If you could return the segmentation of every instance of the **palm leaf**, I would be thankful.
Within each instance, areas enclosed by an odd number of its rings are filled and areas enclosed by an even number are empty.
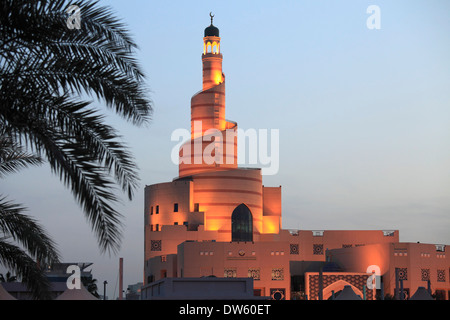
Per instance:
[[[69,3],[65,1],[36,1],[31,4],[23,5],[26,10],[17,10],[18,5],[27,1],[10,0],[5,2],[4,14],[0,16],[2,24],[10,28],[0,27],[0,31],[4,37],[4,43],[9,50],[5,50],[9,56],[5,64],[2,74],[4,79],[16,81],[32,78],[40,83],[40,87],[55,91],[60,89],[91,94],[104,100],[107,106],[115,109],[117,113],[136,124],[142,124],[148,121],[151,113],[151,107],[143,79],[144,75],[133,56],[136,45],[129,36],[125,27],[114,18],[110,9],[98,6],[96,1],[81,1],[77,4],[81,7],[82,17],[82,30],[75,31],[67,28],[66,23],[68,16],[65,10]]]
[[[73,3],[65,0],[45,1],[5,0],[0,3],[0,123],[9,137],[23,149],[47,160],[52,170],[71,191],[82,208],[97,237],[102,251],[117,251],[120,245],[122,216],[112,206],[119,200],[115,193],[117,185],[131,200],[139,181],[136,164],[132,155],[114,128],[105,124],[105,118],[98,113],[98,108],[91,107],[92,102],[85,102],[80,97],[87,94],[135,125],[147,124],[151,117],[152,104],[148,96],[144,73],[134,57],[137,47],[125,25],[115,18],[111,9],[99,6],[97,1],[79,1],[75,3],[81,8],[82,30],[70,30],[66,24],[68,18],[67,7]]]
[[[34,259],[45,265],[51,265],[59,260],[59,254],[54,243],[47,234],[43,227],[39,225],[35,219],[22,213],[25,209],[25,208],[17,204],[7,201],[5,197],[0,197],[0,231],[3,235],[11,238],[29,252]]]
[[[22,213],[25,209],[21,206],[6,200],[6,197],[0,197],[0,264],[14,271],[22,280],[30,290],[35,299],[49,299],[50,295],[49,291],[50,285],[48,280],[41,266],[50,265],[59,261],[59,254],[54,243],[47,234],[45,230],[32,218]],[[21,247],[9,242],[10,239],[18,243]]]
[[[122,217],[111,205],[118,200],[114,194],[115,183],[109,176],[113,176],[130,198],[138,177],[131,159],[124,146],[118,141],[114,130],[109,126],[102,124],[100,116],[96,115],[94,111],[85,108],[86,103],[76,103],[59,98],[50,100],[43,104],[37,104],[36,109],[19,107],[10,114],[5,117],[11,125],[11,134],[25,140],[24,143],[33,145],[37,153],[43,155],[48,161],[52,170],[71,190],[78,202],[82,207],[94,231],[98,237],[101,250],[105,251],[111,249],[115,252],[120,247],[121,227],[120,218]],[[14,122],[14,116],[22,120],[22,126]],[[53,104],[59,106],[56,112],[53,108]],[[45,105],[45,109],[37,107]]]
[[[21,169],[26,168],[29,166],[41,164],[43,159],[33,154],[26,153],[23,149],[19,144],[12,141],[10,137],[0,133],[0,178],[4,178],[8,174],[12,173],[17,172]]]
[[[34,260],[29,256],[19,247],[5,241],[5,239],[0,238],[0,260],[4,266],[14,271],[22,280],[31,292],[34,299],[51,299],[50,290],[50,283],[44,272]]]

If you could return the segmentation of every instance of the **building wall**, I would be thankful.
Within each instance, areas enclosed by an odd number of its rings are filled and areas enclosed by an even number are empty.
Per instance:
[[[262,233],[279,233],[282,226],[281,221],[282,210],[281,197],[281,187],[270,187],[262,186],[263,202],[263,226]]]
[[[141,300],[148,300],[169,299],[186,300],[190,299],[199,300],[213,300],[217,299],[234,300],[247,300],[254,299],[252,289],[252,279],[244,278],[225,279],[213,278],[167,278],[152,283],[143,287],[141,293]]]
[[[145,221],[145,225],[153,225],[155,231],[157,231],[155,226],[172,225],[177,221],[179,225],[188,220],[188,213],[193,211],[192,202],[192,194],[193,182],[189,180],[181,180],[172,182],[156,184],[145,187],[145,202],[144,207]],[[178,207],[176,213],[174,206],[176,203]]]
[[[217,171],[213,173],[204,173],[195,175],[187,179],[182,179],[171,182],[152,185],[145,188],[145,203],[144,207],[145,225],[145,259],[160,254],[176,254],[176,246],[185,240],[204,240],[231,241],[231,217],[234,209],[242,203],[248,206],[252,214],[254,240],[263,230],[263,212],[262,179],[260,169],[237,169],[231,170]],[[156,241],[164,241],[163,249],[155,249]],[[178,212],[174,212],[174,205],[177,204]],[[197,234],[187,232],[199,231]]]
[[[262,191],[262,179],[260,169],[234,169],[236,170],[217,171],[213,173],[203,173],[194,176],[194,191],[193,202],[199,204],[200,211],[205,212],[205,230],[216,231],[220,234],[218,241],[231,241],[231,217],[234,209],[238,206],[243,203],[250,209],[253,219],[253,231],[254,237],[262,232],[262,208],[263,204]]]
[[[192,123],[196,131],[209,130],[208,134],[200,136],[188,141],[181,146],[179,152],[179,177],[184,177],[193,175],[204,172],[212,172],[237,168],[237,124],[233,122],[225,122],[226,129],[219,131],[215,128],[203,127],[203,122],[197,120]]]
[[[187,241],[215,241],[218,237],[218,233],[214,231],[204,231],[203,226],[199,226],[198,230],[194,231],[189,231],[185,225],[166,225],[162,227],[161,231],[149,231],[149,228],[146,228],[145,239],[145,261],[151,258],[158,256],[172,254],[177,254],[177,246],[181,243]]]
[[[280,230],[279,234],[264,234],[259,237],[259,241],[286,241],[290,243],[291,260],[296,261],[325,261],[326,257],[326,250],[339,249],[344,247],[351,248],[355,248],[371,244],[382,243],[395,243],[399,241],[399,235],[398,231],[392,231],[388,232],[380,230],[324,230],[320,231],[304,230]]]
[[[249,277],[253,278],[253,286],[260,296],[270,296],[277,292],[285,299],[290,299],[289,247],[289,243],[285,242],[271,242],[267,243],[259,242],[252,243],[224,242],[185,242],[178,247],[178,275],[182,277],[200,277],[209,276],[239,278],[244,278]]]
[[[145,262],[144,279],[145,283],[165,277],[198,277],[212,275],[219,277],[225,276],[224,270],[236,268],[236,277],[246,277],[252,266],[257,265],[262,278],[255,281],[255,289],[260,291],[262,295],[270,296],[277,288],[285,298],[290,297],[290,278],[289,261],[325,261],[327,249],[351,248],[355,249],[375,243],[397,243],[399,238],[398,231],[387,232],[379,230],[327,230],[323,231],[299,230],[281,230],[281,187],[272,188],[262,187],[261,170],[247,169],[237,169],[198,174],[188,178],[146,187],[145,208],[146,221],[145,232]],[[252,212],[253,220],[253,244],[231,243],[231,216],[234,209],[241,203],[246,204]],[[271,263],[272,257],[278,261],[278,267],[283,273],[283,280],[271,280],[272,271],[278,268]],[[233,246],[244,246],[246,252],[255,252],[253,256],[236,256],[239,250]],[[186,249],[195,246],[192,241],[197,242],[194,254]],[[174,203],[178,204],[178,212],[174,212]],[[178,259],[170,260],[172,255],[176,255]],[[181,243],[183,250],[178,249]],[[174,261],[177,266],[170,265]]]
[[[145,276],[146,274],[146,279],[145,283],[149,283],[155,281],[169,277],[177,277],[177,254],[170,254],[164,255],[156,256],[147,260],[146,259],[144,270]]]
[[[351,270],[355,272],[366,272],[369,266],[378,266],[383,282],[384,293],[389,294],[394,296],[396,287],[395,278],[396,269],[398,269],[400,278],[403,279],[403,287],[407,297],[412,296],[419,286],[427,287],[427,280],[430,280],[432,294],[441,289],[445,299],[449,299],[450,283],[449,275],[450,269],[450,260],[444,251],[437,251],[435,244],[407,243],[398,243],[366,245],[368,246],[347,249],[331,250],[331,260],[338,263],[347,270]],[[369,269],[375,270],[377,268],[373,267]]]

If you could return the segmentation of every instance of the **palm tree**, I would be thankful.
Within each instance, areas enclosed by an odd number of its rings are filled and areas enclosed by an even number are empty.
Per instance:
[[[81,277],[81,281],[88,291],[89,292],[97,298],[99,298],[97,283],[97,279],[95,279],[91,277]]]
[[[13,282],[17,281],[17,277],[12,275],[10,271],[9,270],[6,274],[6,279],[3,274],[0,274],[0,282]]]
[[[4,135],[33,154],[36,159],[47,160],[51,169],[70,190],[81,207],[97,238],[101,252],[116,252],[120,248],[122,229],[122,216],[113,206],[120,199],[115,193],[119,187],[131,201],[139,182],[138,169],[128,147],[122,142],[119,133],[111,126],[106,124],[104,117],[94,105],[106,106],[133,125],[141,126],[149,122],[152,111],[152,104],[146,94],[145,77],[134,56],[137,47],[125,26],[113,16],[111,9],[99,6],[97,1],[82,0],[77,2],[81,20],[80,29],[69,27],[74,11],[68,9],[70,2],[65,0],[2,0],[0,4],[0,128],[4,128]]]
[[[0,281],[16,281],[19,276],[27,286],[35,299],[50,299],[49,291],[50,285],[42,267],[44,265],[49,265],[59,261],[59,256],[54,243],[49,237],[41,226],[32,218],[22,213],[25,209],[21,206],[11,202],[4,197],[0,195],[0,263],[9,269],[13,270],[17,276],[11,276],[9,270],[6,275],[6,280],[1,273]],[[0,133],[0,178],[4,177],[8,174],[30,165],[35,165],[41,163],[41,159],[33,155],[25,153],[21,147]]]

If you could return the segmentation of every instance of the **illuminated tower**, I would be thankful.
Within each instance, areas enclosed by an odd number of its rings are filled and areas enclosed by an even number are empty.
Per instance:
[[[389,280],[383,283],[394,283],[388,279],[399,268],[406,270],[406,261],[418,261],[414,266],[420,266],[424,254],[414,256],[414,252],[430,252],[436,248],[438,259],[431,266],[444,277],[449,264],[443,259],[445,247],[439,250],[434,246],[418,248],[405,258],[409,245],[398,244],[398,232],[373,230],[365,231],[332,230],[328,231],[294,230],[282,229],[282,205],[281,186],[271,187],[263,185],[262,168],[237,167],[237,123],[225,119],[225,77],[222,71],[221,37],[211,14],[211,24],[204,30],[202,60],[203,77],[201,90],[191,98],[191,133],[188,140],[180,148],[179,176],[168,182],[146,185],[144,201],[144,280],[143,297],[160,299],[164,293],[164,278],[188,278],[189,284],[204,283],[204,276],[246,278],[252,276],[255,295],[289,299],[294,288],[290,283],[294,276],[304,280],[304,294],[315,299],[321,289],[324,300],[349,284],[361,294],[367,284],[366,279],[372,276],[372,267],[378,267],[378,273]],[[344,274],[331,267],[342,263],[355,270]],[[329,267],[323,274],[324,284],[320,290],[317,280],[323,267]],[[305,262],[316,261],[318,270],[310,269],[306,273]],[[394,292],[394,287],[385,285],[386,292]],[[336,260],[331,264],[325,264],[329,256]],[[373,298],[375,290],[369,290],[366,295]],[[407,286],[412,289],[417,285],[410,281]],[[439,287],[444,283],[438,279]],[[339,249],[333,252],[328,250]]]
[[[204,30],[202,62],[203,70],[203,81],[202,90],[191,98],[191,140],[184,144],[180,150],[180,155],[179,176],[181,177],[203,172],[207,172],[226,169],[237,168],[237,123],[225,120],[225,76],[222,71],[222,63],[223,59],[218,28],[213,25],[213,15],[210,14],[211,18],[211,25]]]
[[[225,76],[222,71],[222,46],[218,28],[213,25],[213,17],[211,14],[211,24],[204,29],[202,55],[202,89],[191,98],[191,130],[190,139],[181,146],[179,152],[179,176],[169,182],[146,185],[144,206],[145,222],[145,280],[150,282],[165,276],[173,277],[189,275],[193,275],[194,270],[205,268],[205,275],[211,274],[212,267],[218,276],[224,276],[223,268],[206,264],[192,269],[181,267],[188,260],[196,261],[200,255],[186,253],[183,259],[174,260],[184,242],[207,243],[219,247],[208,249],[208,257],[213,257],[214,263],[229,260],[228,250],[220,249],[224,244],[233,246],[245,242],[250,246],[264,238],[269,240],[273,236],[278,235],[281,227],[281,187],[263,187],[261,168],[238,167],[237,154],[237,123],[225,119]],[[245,257],[240,252],[240,257],[255,264],[249,267],[257,267],[256,252],[251,247]],[[242,275],[248,277],[248,267]],[[286,252],[286,248],[272,251]],[[220,252],[227,252],[227,257],[222,256]],[[282,246],[287,246],[287,241]],[[285,281],[289,284],[288,277]]]
[[[222,63],[223,57],[220,51],[220,44],[219,29],[213,25],[213,15],[211,15],[211,25],[205,29],[203,41],[204,41],[203,50],[202,60],[203,64],[203,90],[206,90],[223,82],[224,82],[224,77],[222,71]]]

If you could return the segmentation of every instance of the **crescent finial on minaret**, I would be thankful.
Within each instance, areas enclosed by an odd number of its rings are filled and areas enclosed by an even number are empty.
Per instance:
[[[210,12],[211,21],[211,25],[213,25],[213,21],[214,15],[213,16],[212,12]]]

